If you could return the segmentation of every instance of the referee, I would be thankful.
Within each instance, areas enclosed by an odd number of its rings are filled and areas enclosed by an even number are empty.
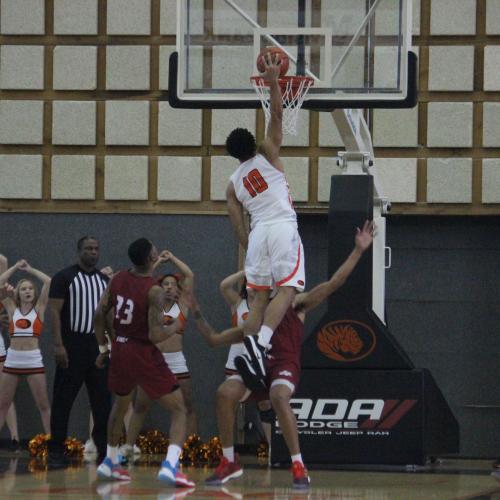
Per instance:
[[[107,369],[97,369],[94,363],[99,353],[93,327],[93,317],[101,296],[107,286],[108,278],[96,268],[99,256],[99,242],[94,236],[84,236],[77,241],[78,262],[58,272],[52,278],[49,295],[56,364],[51,414],[51,439],[49,443],[49,459],[55,465],[60,461],[62,466],[66,461],[64,457],[64,442],[67,437],[69,419],[72,407],[80,389],[84,382],[87,389],[94,421],[92,436],[98,451],[99,458],[106,456],[107,424],[111,406],[111,396],[107,388]]]

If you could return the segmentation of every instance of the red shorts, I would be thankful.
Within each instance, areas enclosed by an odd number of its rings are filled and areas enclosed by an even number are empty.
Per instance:
[[[129,338],[126,342],[113,341],[108,376],[108,387],[111,392],[120,395],[127,395],[137,386],[141,387],[150,399],[154,400],[170,393],[178,387],[177,380],[166,364],[163,355],[152,343],[144,342]]]
[[[268,400],[270,399],[269,392],[273,386],[273,383],[278,380],[287,381],[283,384],[291,388],[292,394],[297,389],[300,379],[300,353],[299,356],[288,355],[277,358],[270,356],[266,363],[266,384],[268,388],[268,391],[255,391],[251,393],[249,400],[259,401]]]

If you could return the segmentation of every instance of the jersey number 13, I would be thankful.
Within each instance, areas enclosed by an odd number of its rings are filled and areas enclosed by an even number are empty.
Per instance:
[[[120,324],[125,325],[131,324],[133,318],[134,302],[130,299],[126,299],[120,295],[117,295],[117,301],[115,317],[116,319],[120,319]]]

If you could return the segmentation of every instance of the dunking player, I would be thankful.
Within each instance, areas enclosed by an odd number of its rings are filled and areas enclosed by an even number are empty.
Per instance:
[[[265,388],[265,369],[263,358],[266,347],[270,342],[273,333],[293,301],[297,291],[303,291],[305,283],[303,246],[297,229],[297,221],[284,172],[284,167],[279,155],[282,138],[282,99],[278,80],[281,62],[278,55],[265,54],[263,77],[270,85],[270,118],[265,139],[258,149],[253,135],[247,129],[237,128],[231,132],[226,141],[226,148],[229,154],[240,161],[240,165],[231,177],[226,193],[229,216],[241,245],[247,249],[245,268],[248,287],[255,289],[256,293],[244,331],[246,336],[244,341],[248,356],[243,358],[248,364],[248,371],[253,377],[248,382],[251,389]],[[244,223],[243,208],[250,214],[251,231],[247,239]],[[279,288],[274,300],[269,304],[269,293],[274,283]]]
[[[95,363],[99,368],[105,363],[109,355],[108,346],[105,335],[105,319],[108,312],[114,308],[113,327],[115,334],[112,346],[108,379],[108,389],[116,395],[108,423],[108,437],[107,456],[97,470],[99,477],[120,480],[131,480],[128,472],[119,466],[118,453],[118,445],[122,429],[124,417],[136,386],[141,387],[150,399],[159,401],[171,413],[170,444],[158,475],[158,479],[172,486],[194,486],[177,468],[182,445],[185,437],[186,421],[186,411],[182,394],[175,378],[155,344],[163,341],[180,329],[177,321],[165,327],[163,320],[163,291],[152,276],[153,265],[158,258],[158,252],[149,240],[142,238],[135,241],[129,246],[128,254],[133,266],[131,270],[123,271],[114,276],[103,294],[94,317],[94,325],[100,353]]]
[[[303,489],[308,488],[310,481],[300,451],[296,419],[290,404],[290,400],[299,382],[300,374],[300,353],[306,313],[318,306],[329,296],[342,286],[357,264],[365,250],[371,245],[373,238],[373,223],[366,221],[361,231],[358,227],[353,251],[329,280],[320,284],[308,292],[298,294],[277,328],[272,340],[272,346],[266,359],[267,369],[266,380],[268,391],[255,391],[251,396],[258,400],[270,398],[291,457],[294,488]],[[241,476],[243,471],[233,448],[233,433],[235,414],[239,402],[247,399],[251,394],[242,381],[234,377],[223,382],[217,392],[217,419],[223,452],[223,456],[213,475],[206,479],[206,485],[221,485],[231,479]],[[211,345],[222,345],[241,341],[241,329],[231,329],[218,334],[210,327],[202,315],[194,296],[191,309],[199,330]]]

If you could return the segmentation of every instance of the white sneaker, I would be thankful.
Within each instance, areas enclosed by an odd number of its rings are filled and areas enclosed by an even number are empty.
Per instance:
[[[125,444],[119,447],[119,454],[125,457],[127,457],[133,454],[133,448],[132,446],[128,444]]]
[[[97,449],[95,444],[92,438],[91,438],[87,440],[84,447],[84,453],[87,454],[95,454],[97,453]]]
[[[112,479],[120,481],[130,481],[131,479],[129,474],[127,470],[123,469],[119,464],[113,464],[110,458],[106,457],[102,463],[98,467],[96,472],[99,478],[104,479]]]
[[[177,468],[173,468],[167,460],[163,460],[161,466],[160,470],[157,477],[158,480],[169,486],[178,487],[194,487],[195,483],[187,478],[187,476],[181,473]]]

